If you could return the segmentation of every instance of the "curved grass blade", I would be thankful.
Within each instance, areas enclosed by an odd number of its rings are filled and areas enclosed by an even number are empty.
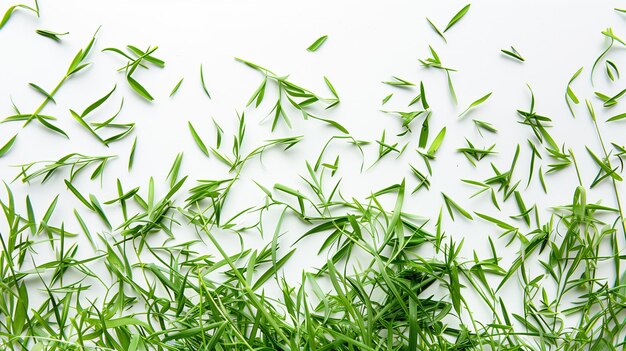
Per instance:
[[[326,35],[320,37],[311,44],[307,49],[308,51],[313,52],[317,51],[324,43],[327,40],[328,36]]]
[[[430,156],[433,157],[441,145],[444,139],[446,132],[446,127],[444,127],[438,134],[433,141],[431,145],[427,151],[426,154]]]
[[[470,220],[473,220],[473,218],[469,212],[468,212],[455,202],[448,196],[444,193],[441,193],[444,199],[444,202],[451,218],[454,222],[454,216],[453,209],[465,217]]]
[[[29,83],[29,87],[30,85],[33,89],[41,94],[49,100],[53,102],[53,103],[57,103],[56,102],[51,94],[45,91],[44,89],[33,83]]]
[[[324,76],[324,80],[327,86],[335,98],[335,101],[333,102],[328,106],[324,109],[329,109],[333,107],[334,107],[340,103],[340,99],[338,94],[336,90],[330,81],[326,76]]]
[[[448,30],[453,26],[466,15],[470,8],[471,4],[468,4],[462,8],[449,22],[443,32],[445,33]]]
[[[183,157],[183,153],[178,153],[170,169],[166,178],[170,179],[170,187],[173,188],[177,181]]]
[[[181,78],[176,85],[175,85],[170,94],[169,97],[172,97],[179,89],[184,79],[185,78]]]
[[[193,138],[197,145],[200,149],[207,157],[209,156],[209,152],[206,146],[202,140],[197,133],[191,122],[189,120],[188,125],[188,126]]]
[[[426,19],[432,29],[447,43],[447,41],[444,35],[432,22],[427,16]]]
[[[397,87],[410,87],[415,86],[415,84],[403,79],[399,78],[395,76],[392,76],[393,80],[391,81],[383,81],[383,83],[389,85]]]
[[[502,49],[501,52],[508,56],[513,58],[521,62],[524,62],[525,60],[517,50],[512,46],[510,51],[508,50]]]
[[[587,150],[590,155],[594,161],[606,174],[610,176],[617,181],[622,181],[623,179],[622,178],[617,171],[617,168],[613,169],[604,161],[603,161],[596,156],[587,146],[586,148]]]
[[[607,118],[607,122],[611,122],[620,120],[626,118],[626,113],[623,113],[612,117],[608,119]]]
[[[17,136],[17,134],[16,134],[6,143],[0,148],[0,157],[2,157],[6,155],[7,154],[14,144]]]
[[[609,60],[605,60],[606,71],[607,75],[611,81],[615,81],[615,78],[619,79],[620,75],[619,70],[615,63]]]
[[[54,32],[47,30],[38,29],[35,32],[40,35],[58,42],[62,41],[60,40],[62,39],[58,37],[61,36],[68,35],[69,33],[70,32],[60,33]]]
[[[38,17],[40,15],[39,14],[38,10],[26,5],[20,4],[16,5],[14,5],[8,8],[4,15],[0,21],[0,29],[2,29],[6,24],[9,20],[14,12],[15,11],[20,8],[32,11],[36,13]]]
[[[200,79],[202,88],[205,93],[210,100],[211,98],[211,96],[206,86],[203,71],[203,66],[201,63],[200,68]]]
[[[151,55],[151,54],[159,48],[156,45],[154,48],[150,48],[145,52],[132,45],[127,45],[127,48],[139,58],[146,61],[151,63],[160,68],[162,68],[165,66],[165,62],[162,60]]]
[[[86,123],[82,117],[72,110],[70,110],[70,112],[74,119],[77,121],[88,131],[102,143],[107,146],[108,146],[100,136],[90,127],[88,123]]]
[[[491,92],[471,103],[459,116],[460,117],[464,115],[466,113],[471,109],[478,106],[488,100],[492,94]]]
[[[150,94],[142,85],[129,75],[127,75],[127,80],[131,87],[140,95],[144,98],[149,101],[153,101],[154,99]]]
[[[424,110],[425,110],[429,109],[429,105],[427,102],[423,82],[420,82],[420,97]]]
[[[82,203],[89,209],[93,211],[95,211],[95,209],[93,205],[77,190],[68,180],[64,180],[65,183],[68,189],[75,195],[78,200]]]
[[[578,104],[579,104],[579,100],[572,89],[571,90],[571,85],[574,81],[579,75],[582,71],[584,67],[580,67],[574,74],[570,79],[567,85],[565,97],[566,103],[570,112],[575,119],[575,116],[571,103]]]
[[[61,129],[50,123],[45,119],[38,115],[35,115],[36,119],[44,126],[49,129],[64,136],[69,139],[69,136]]]
[[[84,117],[94,110],[96,109],[104,103],[113,93],[116,89],[116,85],[114,87],[111,91],[101,98],[90,105],[81,113],[80,117]]]
[[[136,148],[137,141],[137,137],[135,137],[134,141],[131,148],[129,155],[128,164],[128,170],[129,172],[132,168],[134,161],[135,152]]]

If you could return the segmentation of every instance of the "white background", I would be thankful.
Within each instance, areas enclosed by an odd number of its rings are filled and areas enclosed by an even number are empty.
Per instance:
[[[527,110],[530,102],[527,84],[534,88],[537,112],[554,120],[553,137],[576,153],[586,187],[598,171],[583,147],[587,145],[599,155],[601,150],[583,103],[575,107],[577,119],[568,113],[564,98],[567,81],[579,67],[586,67],[572,87],[582,101],[587,97],[595,104],[600,121],[623,111],[619,105],[605,112],[592,91],[613,95],[624,87],[620,81],[610,84],[600,63],[592,88],[589,77],[592,63],[608,43],[600,31],[612,26],[617,36],[626,36],[626,18],[613,10],[614,1],[476,1],[466,16],[446,33],[447,44],[432,31],[424,17],[428,17],[441,29],[466,2],[454,1],[327,1],[305,2],[283,1],[60,1],[41,2],[41,19],[19,10],[0,32],[0,116],[12,115],[11,98],[24,114],[33,111],[43,98],[27,85],[30,81],[50,91],[65,72],[76,51],[83,48],[100,25],[95,48],[88,60],[94,66],[67,81],[43,113],[58,117],[58,124],[72,137],[69,141],[33,123],[21,130],[22,123],[0,124],[0,145],[19,131],[13,150],[0,160],[0,177],[9,184],[18,172],[12,165],[41,160],[54,160],[72,151],[90,155],[120,155],[107,167],[103,183],[89,181],[86,173],[75,182],[82,192],[96,194],[102,202],[115,197],[115,178],[120,178],[127,189],[142,185],[144,195],[149,177],[153,175],[161,195],[168,191],[165,177],[177,153],[185,152],[181,173],[190,175],[190,179],[217,179],[228,177],[227,169],[213,157],[207,159],[196,147],[186,124],[191,120],[207,145],[214,146],[213,117],[225,128],[226,151],[237,125],[236,114],[246,112],[249,151],[265,139],[304,134],[304,141],[285,153],[273,150],[246,165],[242,180],[235,188],[229,213],[260,203],[264,195],[251,180],[270,188],[277,182],[303,190],[306,184],[298,177],[306,174],[305,159],[313,164],[322,146],[336,131],[314,120],[303,121],[299,114],[291,111],[292,129],[282,124],[270,134],[269,103],[252,110],[244,106],[262,79],[260,74],[233,59],[238,57],[257,63],[323,96],[330,96],[322,77],[331,79],[341,98],[340,107],[320,115],[340,121],[356,139],[375,141],[386,128],[389,142],[412,142],[399,160],[391,155],[361,175],[359,153],[344,143],[333,143],[324,162],[332,162],[337,154],[341,155],[338,175],[333,182],[342,177],[342,196],[364,199],[368,194],[406,178],[409,190],[417,183],[410,173],[409,163],[423,171],[427,170],[415,150],[421,121],[413,124],[414,133],[401,138],[394,136],[402,130],[398,118],[382,113],[380,109],[410,111],[406,105],[420,90],[401,90],[380,83],[397,76],[418,84],[423,80],[431,109],[431,140],[444,125],[448,132],[433,167],[432,189],[406,198],[404,211],[435,220],[441,205],[441,190],[469,210],[485,212],[501,219],[518,213],[512,197],[498,214],[486,195],[468,199],[475,189],[460,182],[461,178],[481,180],[493,175],[488,162],[507,170],[518,143],[522,149],[515,178],[526,184],[530,151],[526,140],[533,137],[529,129],[519,124],[516,109]],[[80,111],[118,84],[113,98],[93,116],[101,120],[115,112],[122,97],[126,100],[119,120],[138,123],[134,135],[105,149],[70,117],[69,108]],[[71,211],[76,207],[96,228],[99,223],[66,189],[62,180],[67,173],[57,175],[44,184],[10,184],[22,209],[24,196],[30,193],[39,219],[56,194],[62,194],[53,223],[66,222],[67,230],[80,231]],[[142,48],[159,45],[155,55],[167,62],[164,69],[153,68],[135,75],[157,100],[150,104],[135,94],[116,69],[126,63],[118,55],[100,50],[107,47],[124,48],[128,43]],[[477,219],[471,222],[457,215],[455,223],[444,213],[446,233],[456,239],[466,237],[463,256],[471,259],[474,248],[486,258],[488,235],[498,243],[505,267],[516,255],[520,246],[503,247],[508,238],[497,240],[498,229]],[[536,175],[523,196],[528,206],[537,203],[542,210],[542,221],[547,221],[550,207],[569,203],[577,183],[573,167],[558,174],[547,176],[548,196],[542,193]],[[296,282],[302,270],[319,266],[327,258],[316,255],[319,239],[312,238],[292,259],[284,273]],[[428,58],[431,44],[446,65],[459,70],[452,75],[459,102],[455,106],[448,92],[444,73],[423,68],[417,60]],[[455,149],[465,146],[464,137],[480,147],[496,143],[497,156],[487,158],[474,167]],[[291,217],[285,223],[282,252],[307,229]],[[624,123],[600,124],[606,140],[624,144]],[[614,206],[614,197],[607,183],[588,193],[589,202],[603,199],[606,205]],[[478,135],[471,118],[488,121],[498,128],[498,134]],[[69,33],[60,44],[35,34],[35,28]],[[471,102],[492,91],[491,99],[461,119],[457,117]],[[135,134],[139,138],[133,171],[126,171],[128,154]],[[527,60],[522,64],[499,53],[513,45]],[[199,65],[203,63],[205,77],[212,99],[206,99],[199,82]],[[320,35],[330,36],[315,54],[305,50]],[[245,237],[247,247],[270,241],[250,232]],[[365,169],[376,159],[377,145],[366,147]],[[608,55],[619,67],[625,62],[621,47]],[[235,238],[221,237],[231,251],[239,250]],[[185,80],[175,97],[167,96],[181,77]],[[380,101],[391,92],[395,95],[383,108]],[[106,209],[115,219],[120,210],[113,207]],[[531,231],[520,221],[510,220],[526,232]],[[194,237],[189,233],[176,239],[183,241]],[[394,196],[387,196],[387,206],[393,206]],[[509,294],[518,294],[513,283]],[[48,246],[42,246],[43,258]]]

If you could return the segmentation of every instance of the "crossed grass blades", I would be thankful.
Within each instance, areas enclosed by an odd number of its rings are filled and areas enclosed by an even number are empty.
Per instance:
[[[306,135],[271,138],[259,145],[247,145],[245,112],[237,116],[239,124],[231,139],[215,120],[213,142],[202,137],[202,130],[188,123],[190,133],[202,156],[227,165],[229,177],[193,181],[183,174],[184,154],[179,152],[164,180],[157,174],[144,185],[130,189],[116,179],[117,192],[101,199],[80,190],[73,182],[89,170],[91,180],[106,181],[106,165],[116,161],[115,155],[95,156],[72,153],[55,160],[20,164],[14,181],[46,182],[80,200],[72,218],[58,218],[59,196],[47,204],[33,204],[29,195],[19,199],[5,182],[1,204],[3,215],[0,262],[0,348],[14,350],[394,350],[620,350],[625,346],[626,275],[622,268],[625,227],[619,189],[626,147],[604,140],[593,102],[585,98],[586,114],[596,128],[583,153],[596,168],[596,178],[583,181],[574,151],[551,136],[552,118],[537,113],[534,94],[529,86],[529,107],[517,109],[520,125],[528,131],[528,144],[518,145],[513,155],[496,154],[495,145],[479,148],[468,139],[456,147],[476,167],[487,167],[494,174],[486,179],[461,179],[478,190],[471,197],[487,195],[493,206],[492,213],[471,212],[464,208],[465,201],[444,193],[438,216],[427,221],[402,209],[408,198],[430,189],[435,174],[432,165],[446,139],[446,127],[430,132],[431,118],[437,118],[427,100],[426,85],[420,81],[418,94],[408,104],[409,111],[383,111],[401,118],[400,132],[393,139],[384,130],[379,140],[359,140],[335,120],[313,115],[313,106],[328,110],[341,103],[338,92],[327,77],[323,77],[332,97],[324,98],[257,64],[239,60],[262,74],[264,79],[247,103],[259,109],[269,86],[277,88],[277,99],[272,105],[272,132],[280,122],[289,125],[291,111],[324,123],[338,133],[327,140],[314,163],[306,161],[301,187],[257,184],[265,199],[254,206],[226,212],[234,205],[230,198],[249,162],[256,162],[267,149],[279,148],[288,154]],[[376,162],[389,155],[401,156],[409,148],[413,124],[421,120],[416,152],[424,163],[409,165],[411,177],[360,198],[344,198],[341,192],[340,155],[328,155],[330,143],[347,142],[363,156],[373,155]],[[135,123],[113,123],[123,109],[102,122],[89,122],[90,113],[111,99],[116,87],[92,103],[75,102],[84,112],[69,111],[81,128],[106,147],[112,142],[129,142],[128,169],[132,167],[139,135],[130,143],[126,137],[134,131]],[[49,92],[33,82],[29,85],[45,98],[32,114],[16,111],[2,122],[23,121],[25,127],[35,121],[52,132],[69,138],[69,134],[52,124],[56,117],[42,114],[66,80],[87,67],[85,61],[95,43],[95,37],[75,56],[59,84]],[[571,201],[551,209],[549,218],[541,218],[543,208],[524,199],[524,190],[534,181],[547,193],[545,175],[573,172],[579,181],[571,186]],[[463,241],[446,234],[445,225],[447,221],[484,221],[500,232],[499,238],[488,238],[489,256],[462,257]],[[151,102],[154,97],[131,75],[138,69],[163,68],[166,62],[154,56],[157,46],[143,50],[129,44],[126,49],[106,48],[128,60],[120,70],[137,96]],[[298,249],[298,242],[312,236],[323,238],[317,253],[328,258],[322,266],[303,273],[293,285],[281,273]],[[295,216],[307,228],[292,247],[283,247],[284,219]],[[421,61],[423,66],[445,71],[452,99],[456,101],[449,68],[444,67],[434,48],[429,48],[432,57]],[[567,83],[565,100],[573,117],[580,100],[572,87],[582,68]],[[256,232],[269,242],[257,250],[245,247],[245,236]],[[489,121],[472,120],[484,139],[499,132]],[[590,72],[620,40],[610,28],[601,33],[610,41]],[[442,33],[427,19],[440,38],[469,12],[468,4],[452,18]],[[612,96],[596,92],[605,109],[613,107],[624,94],[623,90]],[[464,119],[492,97],[490,92],[469,105],[459,116]],[[40,11],[36,4],[9,7],[0,25],[5,26],[15,10]],[[620,79],[616,61],[605,60],[606,76],[612,83]],[[385,83],[392,89],[415,89],[417,85],[399,77]],[[594,187],[606,183],[616,196],[602,200],[594,197]],[[0,147],[0,157],[17,150],[18,133]],[[226,236],[240,238],[241,250],[231,250],[221,244]],[[177,233],[190,228],[197,234],[188,242],[176,241]],[[521,301],[513,305],[502,298],[505,292],[519,292]],[[502,213],[501,204],[513,200],[517,213]],[[200,65],[200,84],[196,87],[211,97]],[[523,63],[521,55],[514,48],[501,52]],[[314,53],[329,36],[322,36],[307,49]],[[164,194],[156,190],[155,181],[167,181],[168,189]],[[520,157],[529,154],[528,170],[520,170]],[[619,124],[626,114],[618,113],[605,122]],[[57,41],[60,33],[37,31],[41,35]],[[496,251],[496,239],[507,242],[505,252]],[[270,285],[279,289],[279,298],[265,292]],[[515,256],[510,265],[501,263],[503,255]],[[85,213],[94,213],[100,222],[85,220]],[[181,78],[169,94],[177,93],[183,82]],[[215,256],[206,253],[209,246],[218,252]],[[384,198],[396,204],[386,209]],[[382,106],[392,98],[393,92],[383,99]],[[92,251],[86,259],[79,251]]]

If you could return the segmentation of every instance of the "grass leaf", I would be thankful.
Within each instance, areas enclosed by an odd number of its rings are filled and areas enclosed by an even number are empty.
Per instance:
[[[447,41],[444,35],[432,22],[427,16],[426,19],[430,26],[435,32],[436,33],[447,43]]]
[[[38,29],[35,32],[40,35],[46,37],[55,41],[60,42],[61,40],[62,39],[58,37],[61,36],[69,34],[69,32],[61,33],[54,32],[47,30]]]
[[[112,95],[116,88],[116,84],[110,92],[105,95],[104,96],[93,103],[84,110],[80,116],[84,117],[94,110],[98,108],[100,106]]]
[[[471,103],[459,116],[460,117],[464,115],[466,113],[471,109],[478,106],[488,100],[492,94],[491,92]]]
[[[179,89],[184,79],[185,78],[181,78],[178,82],[174,87],[170,93],[169,97],[172,97]]]
[[[510,51],[508,50],[502,49],[501,52],[508,56],[513,58],[521,62],[524,62],[525,60],[517,50],[512,46]]]
[[[320,37],[311,44],[307,49],[308,51],[313,52],[317,51],[324,43],[327,40],[328,36],[326,35]]]
[[[209,152],[206,146],[202,140],[197,133],[191,122],[188,122],[188,126],[193,138],[197,145],[200,149],[207,157],[209,156]]]
[[[211,96],[206,86],[206,85],[203,72],[203,66],[201,63],[200,68],[200,78],[202,89],[209,99],[211,99]]]
[[[443,32],[445,33],[448,30],[454,25],[461,19],[465,16],[468,11],[469,11],[471,4],[468,4],[462,8],[449,22]]]
[[[14,144],[17,137],[17,134],[16,134],[3,145],[0,149],[0,157],[2,157],[6,155],[12,147]]]
[[[54,103],[56,103],[52,95],[45,91],[44,89],[33,83],[29,83],[29,84],[33,89],[41,94],[48,99]]]
[[[148,101],[153,101],[154,99],[150,94],[142,85],[129,75],[127,75],[127,80],[130,85],[137,93]]]

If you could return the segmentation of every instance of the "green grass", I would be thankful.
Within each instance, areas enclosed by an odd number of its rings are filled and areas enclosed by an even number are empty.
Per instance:
[[[325,75],[319,80],[329,91],[327,99],[253,62],[237,59],[263,76],[260,84],[247,102],[248,111],[269,110],[272,133],[281,122],[291,128],[292,115],[299,112],[307,123],[323,123],[333,135],[320,145],[317,158],[293,164],[301,179],[268,184],[255,178],[257,202],[242,207],[233,194],[250,175],[247,165],[261,162],[264,153],[276,148],[286,158],[305,140],[316,137],[304,130],[254,143],[246,133],[249,123],[245,112],[238,113],[233,131],[214,122],[215,134],[211,138],[204,125],[188,123],[186,135],[194,149],[178,151],[166,176],[155,174],[144,184],[129,186],[122,177],[115,180],[116,192],[98,196],[86,192],[83,181],[113,181],[106,165],[122,161],[131,173],[135,158],[152,151],[141,148],[142,131],[134,122],[120,123],[124,97],[116,114],[100,122],[91,121],[92,113],[121,93],[115,88],[96,94],[95,101],[72,101],[85,110],[69,110],[77,129],[105,147],[114,142],[124,145],[127,155],[89,156],[77,151],[51,161],[27,161],[15,166],[16,178],[6,180],[1,198],[0,253],[0,350],[313,350],[377,351],[420,350],[622,350],[626,345],[626,275],[622,266],[626,227],[621,196],[625,147],[604,138],[604,128],[618,128],[625,114],[612,110],[625,90],[611,96],[596,92],[604,111],[615,117],[600,121],[593,100],[585,99],[586,115],[576,110],[581,100],[572,88],[582,68],[566,83],[565,106],[577,119],[588,118],[593,128],[580,145],[566,145],[550,132],[573,122],[539,114],[540,105],[529,85],[529,108],[510,107],[518,118],[517,132],[527,136],[527,145],[515,145],[513,152],[497,151],[489,139],[499,132],[491,122],[474,119],[467,129],[477,128],[482,140],[478,144],[448,132],[436,113],[439,91],[395,76],[383,83],[401,99],[400,90],[417,93],[403,111],[382,111],[399,118],[371,140],[361,140],[327,114],[341,102],[339,91]],[[71,137],[53,123],[58,117],[41,114],[67,80],[83,70],[96,36],[75,56],[57,86],[50,91],[29,83],[44,101],[29,114],[18,110],[2,122],[37,122],[51,132]],[[393,163],[408,174],[365,196],[344,196],[342,174],[353,157],[361,157],[360,175]],[[143,50],[129,44],[125,49],[105,48],[127,62],[119,69],[132,90],[128,99],[154,101],[153,95],[131,75],[139,69],[165,68],[165,62],[155,56],[156,45]],[[447,190],[446,177],[433,164],[456,153],[462,153],[482,177],[455,175],[459,182],[476,191],[468,199]],[[562,185],[570,201],[551,207],[531,201],[531,185],[550,194],[544,176],[556,181],[576,180]],[[187,164],[200,159],[212,165],[225,164],[228,175],[220,179],[191,179],[186,172]],[[61,217],[59,209],[72,205],[65,196],[55,196],[50,203],[33,203],[37,181],[79,202],[71,217]],[[463,221],[466,229],[489,228],[491,236],[474,230],[469,235],[482,238],[488,254],[470,250],[454,228]],[[424,219],[407,209],[409,204],[430,191],[441,201],[429,204],[439,216]],[[303,251],[316,253],[322,261],[293,278],[284,272]],[[450,74],[456,71],[443,65],[436,51],[429,46],[430,58],[418,61],[423,67],[445,71],[450,95],[457,101]],[[17,154],[22,146],[20,133],[1,141],[0,157]],[[459,116],[470,115],[499,96],[489,93],[472,102]],[[440,38],[469,13],[469,3],[454,16],[442,32],[427,20]],[[621,41],[610,28],[601,33],[611,41],[589,71]],[[611,85],[619,80],[618,60],[604,63]],[[12,12],[21,8],[39,13],[38,5],[10,7],[0,26],[8,25]],[[180,96],[192,90],[180,80],[168,94]],[[472,197],[489,197],[480,212],[469,206]],[[201,64],[198,90],[211,99]],[[27,184],[25,196],[17,195],[17,179]],[[346,143],[350,154],[338,153],[332,146]],[[323,36],[308,48],[317,51],[327,37]],[[514,48],[503,54],[525,61]],[[600,198],[598,188],[609,189],[611,197]],[[284,238],[287,232],[297,238],[291,247]],[[263,240],[261,246],[249,243],[254,234]],[[419,136],[410,129],[420,121]],[[388,103],[393,93],[388,93],[380,105]]]

